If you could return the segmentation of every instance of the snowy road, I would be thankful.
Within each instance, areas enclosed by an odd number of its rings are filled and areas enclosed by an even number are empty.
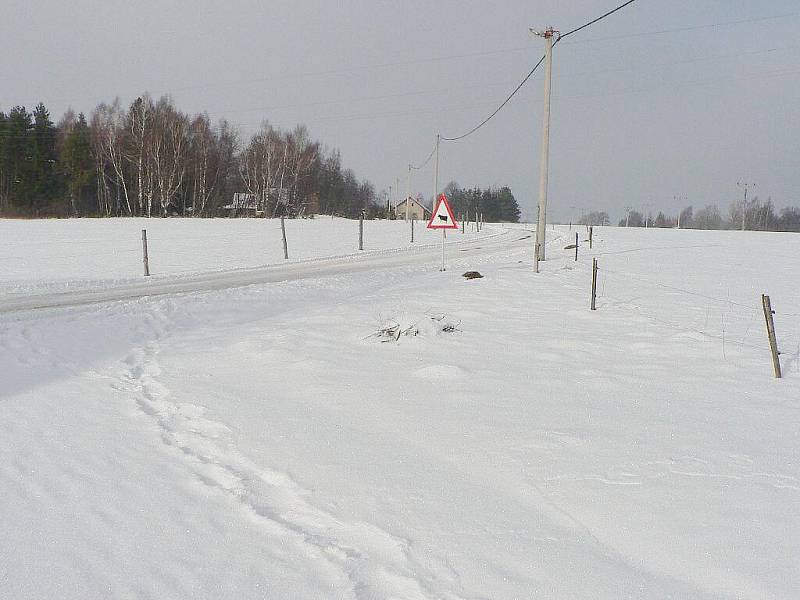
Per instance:
[[[284,264],[178,276],[142,278],[140,282],[118,284],[107,287],[83,289],[75,291],[25,294],[13,293],[0,295],[0,314],[28,310],[65,307],[73,307],[112,301],[127,300],[146,297],[219,290],[258,284],[273,283],[361,272],[407,265],[438,264],[441,251],[438,244],[422,244],[412,248],[375,251],[362,254],[294,262]],[[477,239],[460,241],[457,234],[450,234],[455,240],[447,243],[449,256],[468,257],[489,255],[530,244],[530,231],[523,228],[502,228],[498,226],[497,231]]]

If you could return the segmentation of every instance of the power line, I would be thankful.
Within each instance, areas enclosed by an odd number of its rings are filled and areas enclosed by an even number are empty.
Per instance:
[[[684,27],[631,33],[597,38],[592,38],[576,41],[571,41],[566,43],[573,44],[579,44],[639,37],[700,30],[744,24],[754,23],[782,19],[795,18],[800,16],[800,13],[795,12],[748,19],[744,19]]]
[[[193,90],[223,87],[228,88],[250,84],[261,84],[270,82],[322,77],[352,73],[368,70],[373,70],[416,65],[420,64],[442,62],[461,59],[486,57],[516,53],[528,50],[524,47],[510,47],[495,50],[445,55],[380,63],[364,64],[319,71],[308,71],[296,73],[272,76],[257,77],[235,80],[212,82],[175,87],[157,87],[147,91],[153,96]],[[74,97],[69,99],[61,98],[55,98],[62,102],[70,103],[88,99],[88,96],[80,98]],[[142,94],[134,92],[134,97]]]
[[[492,119],[495,115],[499,113],[524,85],[543,62],[545,58],[544,54],[526,76],[503,102],[499,105],[497,109],[481,122],[466,133],[455,137],[441,137],[441,140],[446,141],[457,141],[466,137],[477,131]]]
[[[486,124],[505,107],[531,77],[534,73],[545,60],[544,54],[506,99],[486,118],[464,134],[453,137],[441,137],[441,141],[457,141],[467,137],[476,132]],[[600,16],[558,37],[553,43],[553,47],[563,38],[573,34],[602,20],[631,4],[637,0],[629,0]]]
[[[722,83],[738,82],[800,75],[800,70],[794,69],[781,69],[772,71],[749,74],[738,77],[722,77],[698,79],[675,84],[669,82],[658,85],[640,88],[621,89],[598,93],[571,95],[558,95],[557,98],[563,100],[573,100],[590,99],[614,96],[623,96],[635,94],[644,94],[661,91],[665,89],[672,91],[680,89],[688,89]]]
[[[634,0],[629,0],[622,4],[600,16],[568,32],[559,36],[559,39],[567,37],[598,22],[619,11],[620,10],[636,1]]]
[[[436,146],[434,144],[434,146],[429,154],[425,160],[418,166],[413,165],[409,165],[411,169],[415,170],[419,170],[425,167],[431,159],[433,156],[436,150]]]
[[[369,96],[361,96],[331,100],[290,104],[278,104],[266,106],[239,109],[235,108],[209,111],[203,111],[210,116],[222,116],[227,114],[305,108],[397,98],[402,98],[444,93],[457,89],[473,89],[474,84],[433,90],[427,89],[389,94]],[[708,61],[758,55],[796,49],[800,46],[791,45],[781,47],[762,49],[740,53],[732,53],[702,56],[676,61],[653,63],[653,67],[664,67]],[[637,70],[630,67],[614,67],[616,68],[580,72],[573,75],[597,74]],[[617,91],[610,94],[599,94],[601,96],[644,92],[661,89],[663,85],[649,88],[636,88],[628,90]],[[715,81],[729,80],[728,78],[707,79],[675,85],[670,84],[672,89],[686,87],[690,84],[697,85]],[[598,97],[598,94],[580,94],[582,95],[558,96],[567,99]],[[344,117],[351,118],[356,115],[350,112],[343,115],[330,115],[322,118],[332,120]],[[763,77],[779,75],[792,75],[796,72],[775,71],[766,73]],[[482,85],[484,87],[504,86],[514,82],[505,81]],[[17,136],[0,131],[0,137],[7,138],[12,137],[27,138],[25,134]],[[761,74],[748,77],[729,78],[732,81],[760,78]],[[239,124],[246,125],[259,124],[261,120],[256,121],[240,121]],[[365,113],[356,116],[367,118],[382,115]],[[470,105],[474,107],[491,104],[487,103]],[[401,115],[394,112],[390,116]],[[316,122],[313,117],[310,122]]]

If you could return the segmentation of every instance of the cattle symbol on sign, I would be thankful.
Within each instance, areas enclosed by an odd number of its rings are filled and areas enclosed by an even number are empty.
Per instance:
[[[427,229],[437,229],[442,230],[442,261],[440,270],[445,272],[445,238],[447,229],[456,229],[459,227],[455,220],[453,213],[446,198],[445,194],[442,193],[439,197],[435,208],[427,225]]]
[[[426,228],[433,229],[456,229],[459,227],[456,221],[445,194],[441,194],[438,199],[436,206],[428,223]]]

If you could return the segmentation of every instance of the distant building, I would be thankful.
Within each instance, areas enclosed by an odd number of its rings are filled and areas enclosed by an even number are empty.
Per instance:
[[[300,216],[306,204],[298,208],[291,205],[290,200],[290,191],[286,188],[269,188],[264,191],[264,199],[260,198],[255,194],[243,192],[234,193],[231,203],[222,207],[231,216],[274,216],[284,214],[292,216]]]
[[[234,193],[232,202],[222,208],[228,211],[231,216],[254,216],[260,213],[257,197],[253,194],[247,193]]]
[[[416,199],[410,197],[398,203],[394,208],[395,217],[399,219],[404,219],[406,216],[406,211],[408,207],[408,218],[416,220],[424,220],[430,217],[430,210],[426,208]]]

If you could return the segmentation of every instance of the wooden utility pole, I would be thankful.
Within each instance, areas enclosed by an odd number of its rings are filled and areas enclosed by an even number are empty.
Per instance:
[[[406,206],[405,219],[407,223],[409,221],[410,201],[410,185],[412,166],[413,165],[409,164],[407,174],[406,196],[405,203],[406,201]]]
[[[544,31],[537,31],[531,30],[531,32],[545,40],[544,100],[542,123],[542,136],[540,158],[540,173],[538,207],[538,216],[536,234],[536,241],[539,245],[539,260],[545,260],[546,227],[547,193],[548,189],[549,147],[550,119],[551,80],[552,66],[552,52],[554,37],[557,32],[550,27]]]
[[[779,353],[777,346],[773,316],[774,312],[771,307],[770,296],[762,294],[762,305],[764,313],[772,358],[774,373],[776,378],[781,378],[782,376],[779,358],[780,351]]]
[[[146,229],[142,229],[143,258],[144,276],[150,276],[149,265],[148,251],[148,247]]]
[[[755,184],[750,182],[737,182],[737,186],[744,188],[744,196],[742,206],[742,215],[741,230],[745,232],[746,226],[746,219],[747,201],[748,189],[750,186],[755,187]]]

